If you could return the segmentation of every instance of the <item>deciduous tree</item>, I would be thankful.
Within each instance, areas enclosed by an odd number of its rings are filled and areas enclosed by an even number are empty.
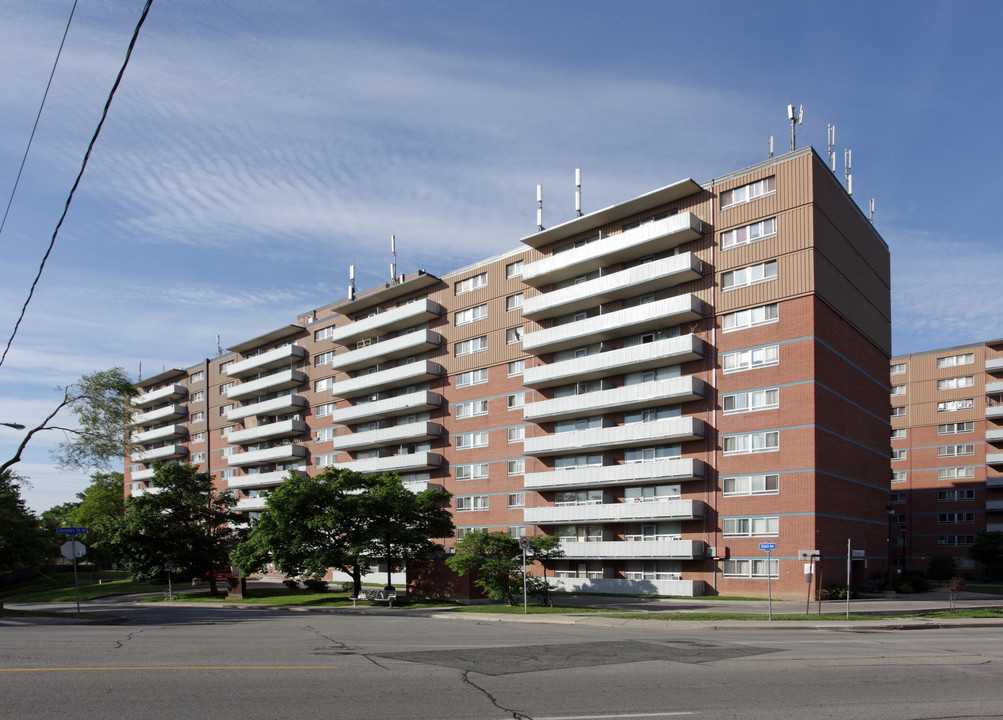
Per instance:
[[[0,572],[5,572],[42,563],[52,549],[39,519],[27,507],[20,494],[20,487],[23,479],[8,470],[0,474]]]
[[[447,565],[460,575],[475,575],[474,583],[492,599],[504,600],[510,605],[518,605],[523,592],[522,553],[518,540],[503,532],[474,531],[466,534],[457,544],[455,554],[446,560]],[[530,538],[530,547],[534,552],[528,559],[528,565],[540,560],[556,559],[563,556],[557,536],[538,535]],[[538,576],[528,576],[527,581],[527,593],[549,604],[550,587],[546,579]]]
[[[1003,568],[1003,531],[978,531],[974,542],[969,548],[969,554],[975,560],[983,564],[990,579],[996,579]]]

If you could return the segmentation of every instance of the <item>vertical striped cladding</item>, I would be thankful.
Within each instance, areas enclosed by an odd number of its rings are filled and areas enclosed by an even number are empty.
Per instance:
[[[719,314],[743,308],[799,297],[811,293],[813,289],[813,265],[814,255],[809,249],[772,257],[763,256],[760,262],[775,258],[777,265],[777,275],[775,279],[731,290],[721,290],[721,272],[717,276],[718,291],[716,295],[716,309]]]
[[[729,178],[714,185],[713,190],[716,197],[717,208],[721,208],[719,198],[723,192],[772,176],[776,176],[776,192],[751,202],[728,208],[715,210],[715,225],[718,230],[744,225],[807,204],[811,201],[811,158],[815,155],[809,151],[803,154],[786,161],[768,165],[754,171]]]

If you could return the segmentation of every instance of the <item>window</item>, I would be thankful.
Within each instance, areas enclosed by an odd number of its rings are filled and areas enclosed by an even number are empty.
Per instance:
[[[522,325],[514,328],[510,328],[506,330],[506,344],[512,344],[522,342],[524,329]]]
[[[199,402],[204,400],[204,391],[199,391],[190,395],[189,402]]]
[[[936,364],[937,368],[942,368],[966,365],[974,363],[974,353],[968,353],[937,358]]]
[[[477,306],[458,311],[454,315],[454,325],[459,326],[483,319],[487,318],[487,304]]]
[[[204,371],[199,371],[193,372],[189,378],[189,382],[192,383],[202,382],[204,379]]]
[[[331,364],[333,363],[334,354],[333,350],[328,352],[322,353],[314,356],[314,366],[319,366]]]
[[[601,416],[592,416],[594,417],[578,418],[567,420],[560,420],[554,423],[554,433],[556,434],[602,428],[603,424]]]
[[[460,419],[480,415],[484,415],[488,413],[488,400],[483,399],[462,403],[456,404],[456,418]]]
[[[525,438],[525,426],[519,426],[515,427],[511,427],[507,429],[507,438],[509,443],[523,442]]]
[[[974,490],[969,489],[965,490],[951,489],[953,490],[944,490],[938,492],[938,501],[942,502],[965,501],[969,501],[974,500],[975,494]]]
[[[763,475],[751,475],[723,478],[723,495],[728,496],[737,496],[767,494],[775,494],[779,492],[779,474],[765,474]]]
[[[456,447],[459,449],[467,449],[477,447],[484,447],[488,446],[488,433],[485,431],[472,432],[455,435],[456,441]]]
[[[524,293],[517,293],[517,294],[506,297],[506,311],[512,311],[517,310],[523,306]]]
[[[892,364],[890,367],[890,375],[904,374],[906,371],[906,363],[899,363],[897,364]]]
[[[906,406],[891,406],[890,416],[893,418],[898,417],[902,417],[906,415]]]
[[[738,435],[723,436],[723,448],[724,454],[738,454],[777,451],[779,447],[779,431],[763,431]]]
[[[507,473],[509,476],[522,475],[525,473],[525,459],[508,460],[507,467]]]
[[[507,368],[507,374],[509,377],[523,375],[525,368],[525,360],[508,361]]]
[[[727,537],[756,536],[774,536],[779,534],[779,517],[746,517],[742,518],[723,518],[723,536]]]
[[[722,273],[721,280],[721,288],[726,291],[776,279],[777,275],[777,261],[769,261],[762,263]]]
[[[947,468],[940,468],[938,471],[938,479],[942,480],[951,479],[965,479],[974,478],[975,474],[975,467],[949,467]]]
[[[488,369],[477,370],[461,373],[456,376],[456,387],[463,387],[488,382]]]
[[[774,345],[756,349],[728,353],[721,356],[723,372],[727,373],[744,371],[769,366],[777,365],[779,361],[779,346]]]
[[[456,529],[455,534],[457,540],[461,540],[469,534],[475,532],[488,532],[489,528],[487,527],[463,527]]]
[[[455,356],[457,357],[487,350],[487,340],[485,335],[479,337],[466,340],[455,343]]]
[[[190,464],[195,465],[205,462],[205,452],[196,452],[191,454],[190,459]]]
[[[237,429],[235,425],[231,425],[229,426],[225,426],[220,429],[220,436],[224,438],[228,436]]]
[[[506,265],[506,278],[510,279],[512,278],[521,276],[523,274],[524,260],[518,260]]]
[[[952,401],[940,402],[937,405],[937,412],[950,412],[969,409],[973,409],[974,405],[974,399],[969,398],[969,399],[956,400]]]
[[[323,417],[331,415],[334,411],[337,403],[328,403],[317,406],[314,413],[316,417]]]
[[[736,413],[749,412],[777,408],[779,404],[779,388],[750,391],[722,396],[722,405],[724,413]]]
[[[219,471],[219,475],[220,479],[231,479],[236,477],[236,468],[227,468]]]
[[[767,559],[732,559],[722,562],[722,572],[725,577],[752,578],[779,577],[779,560]]]
[[[526,535],[526,526],[508,526],[508,536],[513,539],[518,539],[522,536]]]
[[[907,460],[907,449],[892,449],[891,454],[891,460],[896,461]]]
[[[723,209],[754,200],[776,191],[776,180],[774,175],[755,182],[722,192],[720,196],[720,207]]]
[[[316,380],[314,384],[314,392],[320,392],[329,390],[333,387],[334,381],[334,377],[324,378],[325,379]]]
[[[231,403],[226,405],[220,406],[219,411],[219,415],[224,418],[228,413],[234,409],[234,404]]]
[[[974,512],[949,512],[947,513],[938,513],[938,524],[970,524],[974,522]]]
[[[957,423],[950,423],[938,425],[938,434],[943,435],[965,433],[974,431],[974,422],[959,422]]]
[[[221,453],[221,458],[228,458],[234,455],[237,451],[237,446],[227,446],[222,448]]]
[[[226,395],[230,389],[234,386],[235,382],[226,382],[228,383],[221,384],[219,388],[219,395]]]
[[[678,483],[669,485],[649,485],[637,487],[628,487],[624,489],[624,502],[651,502],[672,499],[678,499],[681,495],[681,487]],[[579,491],[582,492],[593,492],[598,493],[598,503],[602,503],[602,492],[598,490],[593,491]]]
[[[489,477],[489,468],[488,463],[474,463],[476,464],[460,465],[455,467],[455,476],[457,480],[462,480],[483,479]]]
[[[508,496],[508,509],[522,508],[525,507],[525,492],[520,492],[518,493],[510,493]]]
[[[458,295],[487,286],[487,273],[485,272],[454,283],[454,294]]]
[[[907,493],[903,492],[892,492],[891,495],[891,504],[902,504],[906,503],[907,499]]]
[[[477,496],[461,496],[456,498],[456,509],[458,512],[467,511],[483,511],[488,509],[488,496],[483,495]]]
[[[602,454],[592,454],[588,455],[579,455],[559,457],[555,458],[554,464],[555,470],[571,470],[592,467],[602,466],[603,462],[603,458]]]
[[[952,457],[959,456],[974,455],[974,444],[957,444],[959,445],[938,446],[938,457]]]
[[[949,390],[974,386],[974,376],[963,376],[961,377],[948,378],[937,381],[937,390]]]
[[[191,442],[194,443],[204,442],[205,436],[204,432],[194,433],[191,437]]]
[[[314,456],[314,463],[317,468],[323,468],[333,466],[335,463],[335,459],[336,453],[331,453],[327,454],[323,454]]]
[[[200,422],[204,420],[204,413],[201,411],[190,414],[190,422]]]
[[[226,374],[227,370],[234,362],[233,360],[229,360],[221,363],[219,367],[220,374]]]
[[[315,436],[316,442],[328,442],[333,440],[336,435],[336,427],[327,427],[319,430],[315,432]]]
[[[906,394],[906,385],[896,385],[891,387],[890,392],[890,396],[901,396]]]
[[[968,546],[974,544],[975,540],[975,535],[938,535],[938,545],[955,546]]]
[[[721,249],[726,249],[754,242],[771,236],[775,236],[777,232],[777,218],[771,218],[742,227],[724,232],[721,237]]]
[[[897,428],[891,430],[891,440],[906,439],[907,435],[907,428]]]
[[[906,482],[908,478],[908,472],[904,470],[892,470],[891,473],[891,483],[899,483]]]
[[[525,403],[525,391],[523,391],[507,395],[507,407],[509,410],[522,408]]]
[[[724,332],[738,330],[778,321],[778,304],[767,305],[738,311],[726,314],[722,318],[722,328]]]
[[[315,331],[314,335],[315,343],[329,338],[333,336],[335,328],[334,326],[330,326]]]

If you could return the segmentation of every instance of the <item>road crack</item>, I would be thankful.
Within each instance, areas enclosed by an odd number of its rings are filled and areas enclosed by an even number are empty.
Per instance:
[[[531,716],[523,714],[515,710],[506,707],[500,704],[496,698],[488,691],[471,680],[469,676],[471,671],[462,671],[461,677],[462,681],[480,692],[497,708],[501,711],[511,715],[514,720],[534,720]]]
[[[330,653],[342,655],[356,655],[364,658],[376,666],[389,671],[390,669],[367,654],[362,652],[358,652],[356,648],[350,646],[343,642],[333,638],[325,634],[319,630],[311,626],[306,626],[305,629],[313,633],[317,636],[331,643],[331,646],[324,648],[315,648],[314,653]]]

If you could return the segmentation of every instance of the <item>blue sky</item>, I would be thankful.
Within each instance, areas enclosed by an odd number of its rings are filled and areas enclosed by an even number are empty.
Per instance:
[[[863,208],[876,197],[875,224],[892,249],[894,353],[904,353],[1001,336],[1003,257],[995,211],[1001,194],[998,140],[1001,5],[987,2],[783,2],[409,2],[156,0],[13,350],[0,370],[0,421],[38,422],[60,397],[55,389],[88,372],[117,365],[147,375],[215,355],[217,333],[226,348],[344,295],[349,262],[356,262],[360,288],[383,280],[389,271],[389,236],[396,233],[399,269],[443,272],[512,247],[535,229],[535,185],[543,183],[547,226],[573,217],[574,169],[582,167],[586,213],[689,176],[701,182],[766,159],[768,136],[774,135],[778,154],[789,147],[788,102],[806,106],[797,142],[825,152],[827,122],[836,124],[840,177],[844,147],[853,149],[854,196]],[[0,327],[7,338],[64,203],[142,8],[142,0],[81,0],[0,244]],[[73,0],[0,0],[0,196],[6,204]],[[72,499],[87,483],[85,473],[60,473],[47,454],[61,438],[51,433],[37,436],[19,469],[34,484],[25,494],[35,511]],[[9,458],[20,434],[0,426],[0,454]]]

